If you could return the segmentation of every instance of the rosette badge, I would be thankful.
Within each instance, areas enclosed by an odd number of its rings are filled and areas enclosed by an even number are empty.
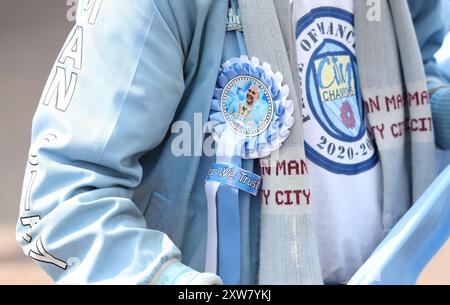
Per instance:
[[[293,102],[288,99],[289,89],[286,85],[282,85],[283,78],[280,72],[274,73],[269,64],[265,63],[260,64],[259,60],[254,57],[250,59],[244,55],[239,58],[233,58],[222,64],[217,81],[212,103],[208,125],[209,130],[218,144],[217,155],[227,155],[231,150],[229,146],[234,144],[235,154],[245,159],[253,159],[265,157],[280,147],[282,143],[289,135],[289,130],[293,123]],[[228,149],[219,145],[226,142]]]
[[[294,105],[292,101],[288,100],[289,90],[287,86],[282,84],[283,80],[281,73],[274,73],[269,64],[260,62],[257,58],[253,57],[242,56],[238,58],[232,58],[221,65],[213,97],[209,119],[207,126],[217,143],[216,156],[216,162],[209,171],[205,181],[205,186],[208,205],[208,233],[205,271],[219,273],[225,284],[238,284],[240,277],[240,221],[238,195],[239,190],[256,196],[262,181],[260,176],[241,168],[241,159],[253,159],[262,158],[279,149],[283,142],[289,135],[289,130],[294,122],[293,115]]]

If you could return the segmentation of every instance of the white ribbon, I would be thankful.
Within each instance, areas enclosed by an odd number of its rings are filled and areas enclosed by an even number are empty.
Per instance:
[[[218,243],[217,238],[217,209],[216,196],[220,183],[215,181],[207,181],[205,184],[205,188],[207,203],[207,238],[206,249],[205,272],[217,273],[217,247]],[[232,156],[239,156],[246,137],[235,133],[231,128],[227,128],[223,133],[218,141],[216,153],[216,163],[231,164]]]

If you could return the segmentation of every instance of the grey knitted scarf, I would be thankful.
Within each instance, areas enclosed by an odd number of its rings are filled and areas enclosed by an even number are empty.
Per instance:
[[[383,226],[387,233],[435,177],[434,154],[434,134],[432,128],[424,128],[431,125],[431,112],[421,56],[406,0],[380,0],[381,20],[370,22],[367,16],[369,8],[364,1],[354,0],[355,14],[356,50],[361,84],[368,120],[374,134],[380,157],[383,177]],[[309,202],[309,185],[307,172],[304,167],[305,159],[301,114],[301,95],[298,78],[295,37],[289,0],[239,0],[243,27],[248,53],[270,64],[275,71],[280,71],[290,89],[290,97],[296,104],[294,116],[296,122],[292,128],[290,136],[281,149],[267,158],[260,160],[263,181],[261,193],[262,208],[261,213],[259,284],[319,284],[323,282],[317,248],[313,216],[314,202]],[[299,205],[280,206],[275,201],[276,193],[286,191],[302,197]],[[283,170],[291,164],[301,169],[295,171]],[[392,130],[397,128],[403,128],[401,134]]]

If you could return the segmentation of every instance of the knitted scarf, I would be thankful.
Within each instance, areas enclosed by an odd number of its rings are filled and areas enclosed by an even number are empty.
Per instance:
[[[431,182],[436,174],[434,163],[435,149],[429,100],[421,56],[406,0],[380,0],[381,21],[371,21],[367,16],[369,9],[365,1],[354,0],[356,50],[361,87],[368,121],[375,137],[382,169],[383,183],[383,222],[386,234]],[[239,0],[242,22],[248,54],[269,63],[275,71],[280,71],[290,89],[290,98],[295,102],[296,108],[294,114],[295,122],[290,135],[280,150],[259,161],[263,181],[261,191],[260,263],[259,270],[259,284],[319,284],[323,282],[318,254],[313,218],[314,202],[310,202],[310,194],[303,139],[301,107],[301,96],[297,67],[296,44],[289,0]],[[276,203],[277,194],[288,194],[295,197],[298,204],[282,205]]]

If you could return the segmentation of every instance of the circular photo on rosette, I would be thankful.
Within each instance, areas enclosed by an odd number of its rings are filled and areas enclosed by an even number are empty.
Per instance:
[[[245,159],[253,159],[265,157],[279,148],[288,135],[294,120],[293,115],[294,106],[292,101],[288,100],[289,90],[287,85],[282,85],[283,78],[280,72],[273,73],[270,65],[254,57],[241,56],[229,60],[221,65],[211,106],[208,128],[216,142],[220,143],[222,135],[227,131],[226,141],[230,141],[229,136],[231,130],[237,139],[243,140],[240,156]]]
[[[221,109],[226,122],[233,130],[239,134],[247,136],[255,136],[265,131],[270,124],[273,114],[273,101],[269,90],[261,81],[254,77],[250,76],[237,76],[229,81],[222,92],[221,103]]]

